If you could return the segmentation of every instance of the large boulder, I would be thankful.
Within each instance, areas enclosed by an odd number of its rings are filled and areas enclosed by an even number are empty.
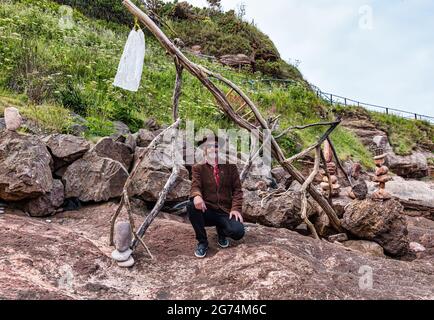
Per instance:
[[[80,159],[76,161],[68,167],[62,178],[65,185],[65,198],[77,198],[84,202],[94,201],[95,202],[106,201],[112,198],[118,197],[122,194],[123,188],[128,177],[128,172],[120,162],[104,157],[98,156],[95,152],[89,151]]]
[[[106,137],[101,139],[92,149],[98,156],[103,157],[109,158],[117,161],[121,163],[125,168],[128,171],[131,166],[133,159],[134,155],[130,147],[124,143],[115,141],[111,138]]]
[[[173,166],[173,162],[170,155],[170,145],[160,144],[159,146],[146,154],[143,160],[140,164],[135,175],[131,181],[129,192],[134,196],[137,196],[146,201],[158,201],[159,195],[171,174]],[[179,201],[186,200],[189,195],[191,187],[191,183],[189,179],[189,174],[185,167],[181,166],[180,174],[167,198],[168,201]],[[134,168],[138,161],[140,155],[144,149],[137,146],[135,154],[135,160],[133,166]]]
[[[115,133],[111,135],[111,138],[116,139],[114,140],[118,139],[123,136],[130,134],[130,131],[128,126],[124,123],[120,121],[114,121],[113,124],[115,132]]]
[[[24,206],[25,211],[29,213],[32,217],[41,217],[48,216],[53,214],[63,205],[64,199],[64,187],[63,183],[59,180],[54,180],[52,190],[41,196],[37,198],[27,201]]]
[[[45,145],[35,137],[20,134],[13,131],[4,130],[0,134],[0,199],[8,201],[16,201],[38,197],[43,194],[52,190],[53,184],[53,180],[50,166],[52,159]]]
[[[155,133],[149,130],[145,129],[140,129],[136,134],[136,145],[139,147],[147,147],[152,141],[155,137]]]
[[[53,157],[54,163],[54,170],[57,176],[61,177],[66,169],[67,166],[84,155],[90,148],[90,144],[83,138],[72,135],[64,134],[53,134],[44,138],[43,141],[45,142],[48,149],[51,153]]]
[[[403,207],[398,201],[393,199],[385,201],[376,201],[367,199],[362,201],[355,200],[347,207],[342,220],[342,226],[355,236],[361,239],[375,241],[383,247],[385,252],[393,256],[403,256],[408,252],[409,246],[407,224],[403,212]]]
[[[263,207],[261,204],[263,197],[259,195],[259,192],[255,191],[244,190],[243,216],[246,221],[254,223],[259,223],[263,225],[272,227],[294,229],[303,222],[300,215],[301,209],[301,193],[289,191],[286,195],[275,197],[271,197],[263,201]],[[313,206],[309,203],[307,213],[309,217],[313,212]]]
[[[272,177],[274,178],[279,188],[280,187],[286,189],[288,189],[291,185],[294,179],[293,178],[284,168],[279,166],[272,169],[271,172]]]
[[[400,176],[407,178],[420,178],[428,176],[428,163],[427,158],[423,152],[414,152],[410,155],[406,156],[399,156],[390,151],[387,157],[387,162],[390,170],[394,173]]]

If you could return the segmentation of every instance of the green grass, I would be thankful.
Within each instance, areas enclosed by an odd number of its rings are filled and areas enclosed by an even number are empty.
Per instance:
[[[378,124],[379,128],[387,132],[389,137],[390,142],[395,152],[400,155],[409,155],[418,146],[422,145],[427,147],[427,149],[432,149],[434,144],[434,127],[425,121],[415,120],[407,120],[394,115],[388,115],[380,113],[372,112],[370,117]]]
[[[55,133],[70,133],[70,128],[73,123],[73,120],[69,110],[64,108],[60,106],[52,105],[29,105],[19,109],[21,114],[25,117],[34,121],[39,127],[44,128],[46,132]]]

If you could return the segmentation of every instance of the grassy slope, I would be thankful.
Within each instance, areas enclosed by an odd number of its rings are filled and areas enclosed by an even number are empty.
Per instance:
[[[27,116],[38,119],[53,130],[67,132],[71,119],[65,112],[66,108],[84,116],[89,122],[90,130],[86,133],[89,137],[109,134],[112,129],[110,120],[120,120],[128,124],[133,131],[139,129],[147,118],[154,117],[161,123],[171,122],[171,98],[175,73],[172,62],[151,36],[147,38],[147,51],[141,86],[136,94],[113,87],[112,83],[123,47],[129,31],[127,26],[84,17],[80,12],[74,11],[75,28],[68,30],[58,29],[58,4],[47,0],[37,1],[24,0],[17,2],[0,4],[0,106],[12,98],[18,100]],[[195,57],[189,57],[239,84],[258,104],[265,115],[282,114],[280,126],[311,123],[332,117],[312,92],[299,85],[285,87],[257,82],[252,86],[247,79],[258,79],[261,75],[235,71]],[[215,106],[214,100],[208,91],[193,77],[185,72],[183,91],[180,104],[181,117],[195,120],[196,127],[227,128],[233,126]],[[343,128],[339,128],[332,136],[342,160],[351,157],[368,167],[372,167],[371,155],[355,136]],[[282,143],[290,155],[313,142],[323,129],[311,129],[289,135]],[[63,117],[68,121],[60,121]]]

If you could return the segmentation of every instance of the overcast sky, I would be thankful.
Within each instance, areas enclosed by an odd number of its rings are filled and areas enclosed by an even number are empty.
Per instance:
[[[254,20],[258,27],[273,40],[284,60],[301,61],[299,68],[306,79],[323,90],[364,102],[388,106],[434,116],[434,1],[430,0],[270,0],[222,0],[223,10],[236,9],[240,3],[245,3],[247,21]],[[188,2],[201,7],[206,6],[206,0],[188,0]]]

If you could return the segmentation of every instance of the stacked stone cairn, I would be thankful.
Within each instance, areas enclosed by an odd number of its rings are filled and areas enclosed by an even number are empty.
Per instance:
[[[379,147],[374,150],[375,152],[374,160],[376,165],[375,177],[373,179],[374,182],[378,183],[378,188],[372,195],[372,199],[381,201],[391,199],[391,195],[385,190],[386,184],[391,178],[389,174],[389,168],[384,165],[387,154],[385,154],[383,148]]]
[[[132,242],[132,233],[131,226],[129,222],[119,222],[115,225],[114,242],[116,249],[112,253],[112,258],[116,261],[119,267],[123,267],[125,268],[132,267],[135,263],[134,259],[131,254],[133,252],[130,247]]]
[[[353,183],[353,185],[351,190],[348,195],[351,199],[365,200],[367,196],[368,192],[368,188],[366,182],[362,179],[360,179],[360,175],[362,167],[361,167],[360,163],[354,163],[351,170],[351,176]]]
[[[327,140],[324,144],[324,156],[326,163],[327,170],[330,176],[332,189],[331,194],[332,197],[338,197],[340,192],[340,185],[338,182],[336,165],[333,161],[333,156],[331,147]],[[328,195],[330,192],[330,185],[328,177],[325,171],[321,170],[320,172],[322,176],[322,181],[320,185],[323,193]]]

